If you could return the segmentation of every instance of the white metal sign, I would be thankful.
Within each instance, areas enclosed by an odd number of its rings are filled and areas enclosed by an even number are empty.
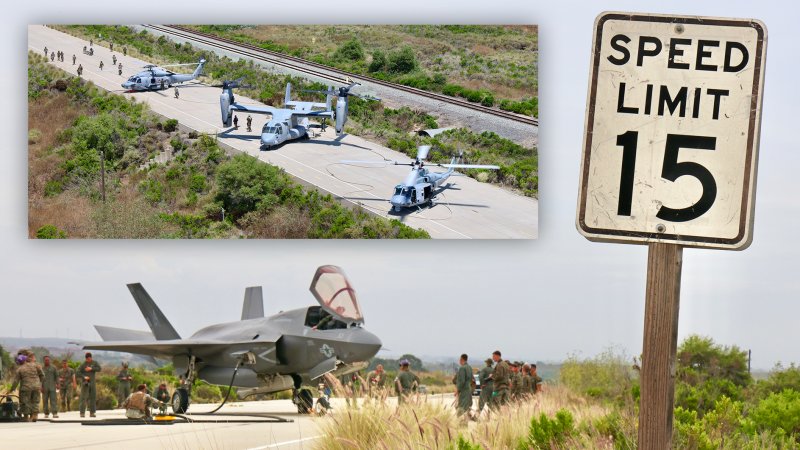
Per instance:
[[[596,19],[583,152],[577,221],[578,230],[588,239],[602,241],[667,242],[690,246],[743,249],[751,243],[763,82],[766,51],[766,29],[763,23],[753,20],[614,13],[603,13]]]

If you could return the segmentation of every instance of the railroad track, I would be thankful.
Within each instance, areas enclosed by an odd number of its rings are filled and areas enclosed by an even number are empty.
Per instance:
[[[152,25],[143,26],[163,33],[203,43],[203,44],[243,55],[258,60],[339,83],[346,77],[365,80],[375,84],[454,105],[538,127],[538,119],[492,107],[488,107],[462,99],[411,87],[337,69],[317,63],[292,56],[268,50],[250,44],[244,43],[175,25],[166,26]]]

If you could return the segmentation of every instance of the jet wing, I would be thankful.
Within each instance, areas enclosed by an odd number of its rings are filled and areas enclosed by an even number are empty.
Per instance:
[[[84,344],[83,348],[89,350],[115,351],[164,358],[190,354],[200,357],[214,355],[219,353],[240,350],[246,350],[250,347],[258,346],[264,343],[275,343],[280,339],[281,335],[270,337],[261,337],[257,340],[237,341],[206,340],[186,339],[150,341],[145,340],[135,341],[109,341]]]

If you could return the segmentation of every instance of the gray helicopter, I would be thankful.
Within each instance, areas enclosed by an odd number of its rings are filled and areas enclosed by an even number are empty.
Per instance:
[[[341,87],[336,90],[332,87],[325,91],[308,90],[303,92],[312,92],[326,94],[326,103],[320,103],[291,100],[291,84],[287,82],[283,109],[269,106],[250,106],[237,103],[233,94],[233,89],[241,86],[241,80],[227,81],[221,85],[223,91],[220,97],[221,118],[224,126],[231,126],[234,111],[271,115],[270,120],[263,126],[261,134],[261,148],[268,150],[286,141],[308,137],[309,118],[321,118],[323,131],[326,125],[326,119],[331,118],[335,120],[334,125],[337,134],[341,134],[347,119],[348,103],[348,97],[353,96],[370,100],[381,100],[374,97],[358,95],[350,92],[350,89],[360,84],[352,81],[347,87]],[[332,99],[337,97],[336,108],[332,110]]]
[[[177,375],[182,376],[186,382],[172,394],[171,407],[176,414],[184,413],[189,407],[193,382],[198,378],[213,384],[238,387],[240,397],[276,392],[291,389],[299,413],[309,412],[314,403],[309,391],[299,389],[329,372],[336,377],[364,369],[382,346],[380,339],[363,328],[364,318],[354,290],[340,267],[326,265],[318,268],[309,289],[320,305],[296,309],[265,317],[260,286],[246,289],[241,321],[216,324],[201,329],[187,339],[181,338],[141,284],[128,284],[129,288],[152,332],[96,326],[104,342],[85,344],[82,348],[123,352],[172,360]]]
[[[477,165],[456,163],[461,159],[462,154],[452,158],[450,164],[432,163],[425,163],[432,146],[425,145],[418,147],[416,160],[407,162],[400,162],[392,160],[377,161],[341,161],[345,163],[392,165],[408,165],[412,168],[402,183],[396,186],[390,202],[395,212],[399,212],[406,208],[416,207],[427,204],[433,205],[435,201],[436,189],[442,185],[454,172],[455,168],[464,168],[498,170],[500,166],[492,165]],[[447,168],[446,172],[431,172],[426,169],[425,165]]]
[[[201,75],[206,59],[200,59],[199,63],[178,64],[163,66],[157,66],[150,64],[143,66],[144,70],[132,76],[120,85],[125,89],[131,91],[146,91],[167,89],[174,85],[197,79]],[[198,65],[192,74],[178,74],[166,69],[167,67],[192,66]]]

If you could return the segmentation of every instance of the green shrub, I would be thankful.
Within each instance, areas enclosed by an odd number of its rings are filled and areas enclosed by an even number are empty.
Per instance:
[[[176,119],[168,119],[164,122],[163,126],[163,130],[166,132],[173,132],[177,130],[178,124],[178,120]]]
[[[372,60],[368,67],[368,71],[372,73],[376,72],[380,72],[386,70],[387,65],[388,61],[385,53],[377,49],[372,55]]]
[[[338,47],[334,55],[334,58],[347,60],[350,61],[360,61],[364,59],[365,54],[362,46],[359,40],[355,36]]]
[[[562,409],[558,411],[553,419],[548,418],[546,414],[542,413],[538,419],[535,416],[531,421],[527,438],[523,440],[518,448],[529,449],[527,448],[549,449],[554,447],[558,448],[562,448],[567,438],[576,433],[573,416],[569,411]]]
[[[66,239],[68,235],[64,231],[57,228],[56,226],[48,224],[41,227],[37,230],[36,235],[36,239]]]
[[[800,436],[800,392],[793,390],[787,389],[777,393],[772,393],[766,398],[760,401],[750,412],[748,416],[751,422],[751,429],[758,432],[765,431],[778,431],[786,434]]]
[[[416,57],[412,48],[407,45],[398,51],[390,53],[388,57],[387,70],[392,73],[408,73],[416,69],[417,65]]]

